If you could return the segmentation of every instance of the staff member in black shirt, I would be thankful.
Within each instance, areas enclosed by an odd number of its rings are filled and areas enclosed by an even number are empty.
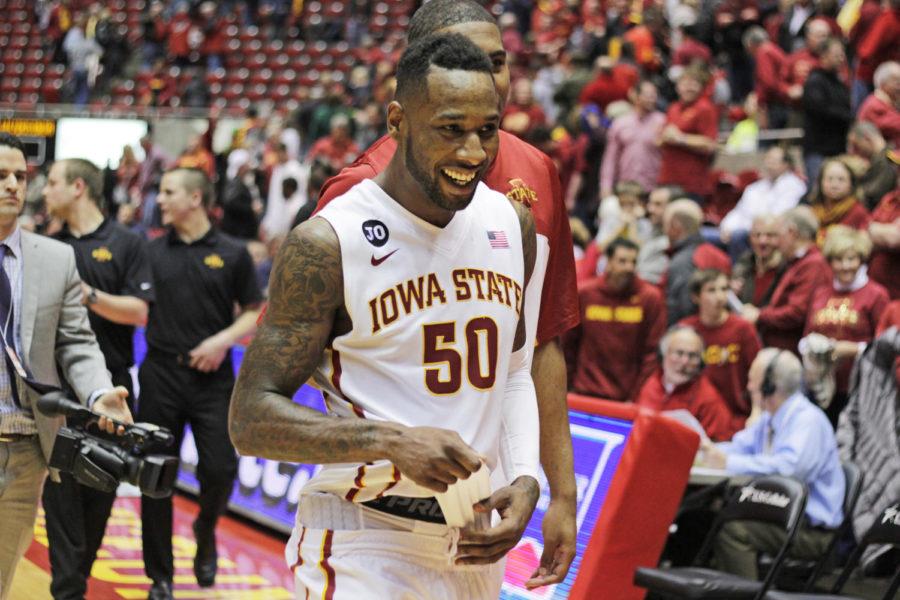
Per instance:
[[[104,217],[99,206],[103,183],[101,171],[90,162],[82,159],[58,161],[51,168],[43,191],[49,214],[64,221],[64,228],[55,237],[73,247],[77,268],[82,280],[82,301],[88,308],[89,319],[111,375],[112,383],[127,388],[130,410],[133,391],[129,369],[134,362],[132,341],[135,325],[145,324],[153,295],[149,265],[144,240],[117,222]],[[60,483],[47,480],[43,493],[51,569],[51,593],[56,600],[84,598],[91,568],[101,543],[116,493],[107,493],[76,483],[70,474],[60,473]]]
[[[192,527],[198,541],[193,570],[201,587],[214,585],[217,556],[214,533],[216,522],[227,506],[237,469],[237,456],[228,436],[227,419],[234,375],[229,349],[239,340],[254,331],[262,298],[252,261],[245,246],[212,228],[206,212],[212,198],[211,183],[201,170],[180,167],[164,173],[157,202],[168,232],[148,245],[156,299],[150,311],[147,332],[148,353],[139,373],[138,420],[170,428],[178,441],[170,451],[177,455],[186,422],[190,422],[198,453],[197,478],[200,484],[200,512]],[[172,599],[173,560],[172,547],[172,500],[142,497],[143,551],[146,573],[153,582],[150,599]],[[235,318],[235,304],[240,306],[240,314]]]

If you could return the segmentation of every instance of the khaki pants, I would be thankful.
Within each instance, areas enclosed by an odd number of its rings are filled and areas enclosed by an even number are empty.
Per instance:
[[[786,533],[780,526],[764,523],[741,521],[732,521],[723,526],[714,543],[714,554],[717,567],[723,571],[754,580],[758,580],[757,555],[760,551],[775,556],[786,540]],[[801,526],[788,553],[791,558],[814,560],[819,558],[824,553],[832,536],[831,532]]]
[[[6,600],[11,592],[13,578],[18,562],[27,549],[32,539],[35,519],[43,483],[47,473],[46,465],[37,436],[33,438],[10,443],[0,441],[0,600]]]

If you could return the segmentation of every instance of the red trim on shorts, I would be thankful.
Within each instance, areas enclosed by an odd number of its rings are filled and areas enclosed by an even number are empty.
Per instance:
[[[336,578],[334,568],[329,564],[328,559],[331,555],[332,543],[334,532],[333,530],[326,530],[323,542],[322,557],[320,565],[326,576],[326,583],[323,595],[323,600],[333,600],[336,586]]]
[[[354,482],[355,488],[351,488],[345,496],[345,499],[352,502],[359,492],[364,486],[363,478],[365,474],[366,467],[368,463],[360,465],[358,469],[356,479],[355,477]]]
[[[392,465],[392,480],[381,492],[376,495],[376,498],[381,498],[388,491],[395,486],[396,486],[400,479],[400,471],[396,466]]]
[[[345,396],[340,386],[340,382],[342,371],[339,351],[332,349],[331,358],[333,371],[331,377],[332,384],[341,396]]]
[[[303,564],[303,560],[301,552],[301,548],[303,543],[306,531],[305,525],[302,529],[300,538],[297,545],[297,549],[298,557],[296,562],[292,565],[290,569],[292,573]]]

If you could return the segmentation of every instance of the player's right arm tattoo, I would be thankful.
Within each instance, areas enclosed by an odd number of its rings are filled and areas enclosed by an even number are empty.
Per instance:
[[[293,402],[292,397],[318,365],[331,335],[336,313],[343,306],[343,287],[340,248],[336,234],[324,219],[314,218],[299,226],[290,233],[276,258],[270,282],[270,301],[266,316],[255,337],[247,349],[233,393],[229,417],[229,430],[233,442],[241,453],[278,460],[312,463],[356,462],[385,458],[384,442],[398,432],[395,426],[363,420],[334,418]]]

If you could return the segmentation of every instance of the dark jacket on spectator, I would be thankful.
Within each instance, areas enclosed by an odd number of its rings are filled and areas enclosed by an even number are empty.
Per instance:
[[[861,191],[861,197],[859,198],[869,211],[873,211],[883,197],[894,189],[897,181],[897,170],[895,165],[887,156],[888,148],[880,152],[873,157],[867,170],[858,180],[858,184]]]
[[[871,343],[858,360],[851,379],[851,393],[849,401],[839,418],[837,437],[841,462],[853,461],[860,468],[864,476],[861,494],[853,516],[853,525],[857,540],[873,523],[875,518],[891,503],[900,498],[900,456],[896,442],[900,436],[900,411],[898,407],[898,386],[894,370],[895,360],[900,352],[900,331],[893,326]]]
[[[853,120],[849,88],[839,77],[836,72],[816,68],[810,74],[804,86],[803,93],[804,131],[803,146],[804,152],[833,156],[845,152],[848,129]]]
[[[259,225],[258,218],[252,208],[253,197],[248,186],[238,179],[227,182],[223,197],[223,219],[221,225],[223,231],[234,237],[242,239],[256,239]]]
[[[693,273],[699,269],[717,269],[730,275],[730,261],[726,255],[711,244],[705,242],[701,234],[697,233],[682,240],[672,246],[669,251],[670,259],[668,270],[661,285],[666,292],[668,322],[670,326],[696,311],[690,295],[689,281]]]

